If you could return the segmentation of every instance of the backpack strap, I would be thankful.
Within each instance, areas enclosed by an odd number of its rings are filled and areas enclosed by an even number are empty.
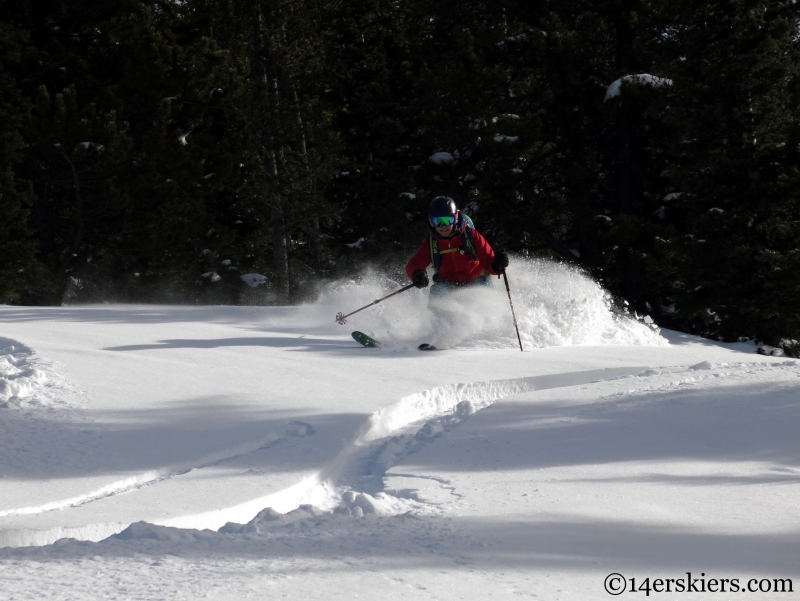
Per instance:
[[[441,253],[439,245],[437,240],[431,235],[429,235],[429,239],[431,258],[431,262],[434,268],[434,272],[438,272],[441,264]]]
[[[465,252],[474,260],[479,260],[475,249],[473,237],[474,224],[470,218],[466,215],[462,215],[462,240]]]

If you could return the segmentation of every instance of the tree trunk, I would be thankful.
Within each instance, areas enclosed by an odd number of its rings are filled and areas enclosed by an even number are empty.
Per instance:
[[[81,191],[80,178],[74,163],[62,149],[62,155],[70,167],[73,178],[73,184],[76,200],[77,217],[75,224],[75,231],[70,242],[66,244],[66,253],[61,259],[58,272],[64,276],[69,270],[70,266],[74,263],[74,258],[78,253],[84,235],[85,227],[83,197]]]
[[[283,212],[279,208],[274,207],[271,212],[271,223],[273,235],[273,252],[274,280],[273,291],[276,296],[276,303],[282,305],[288,303],[290,298],[290,285],[289,272],[288,249],[285,220]]]
[[[288,304],[290,296],[290,279],[286,225],[280,166],[280,144],[270,132],[261,132],[261,154],[266,181],[265,192],[269,197],[273,252],[273,271],[274,283],[273,288],[277,304]],[[254,46],[253,75],[267,109],[277,110],[280,99],[277,71],[274,64],[266,64],[264,40],[265,30],[264,16],[259,8],[255,9],[253,14]],[[273,22],[277,14],[274,6],[269,14]]]
[[[631,188],[632,184],[631,127],[629,116],[626,110],[624,96],[617,99],[615,148],[613,153],[616,159],[616,200],[618,209],[624,212],[630,212],[632,208],[633,196]],[[616,55],[615,66],[619,75],[624,76],[630,74],[633,38],[631,23],[632,0],[623,0],[617,11],[617,16],[615,20],[616,32]]]
[[[593,187],[590,161],[591,153],[586,150],[590,147],[587,141],[587,134],[582,129],[581,121],[573,119],[562,107],[559,112],[556,129],[565,160],[564,169],[566,194],[573,220],[573,229],[582,263],[590,268],[594,268],[601,264],[597,238],[597,232],[592,191]],[[563,47],[548,41],[547,75],[555,95],[554,103],[563,107],[580,105],[580,86],[582,75],[578,67],[578,60],[569,47]],[[559,2],[553,2],[553,10],[565,24],[569,22],[569,15],[564,5]]]

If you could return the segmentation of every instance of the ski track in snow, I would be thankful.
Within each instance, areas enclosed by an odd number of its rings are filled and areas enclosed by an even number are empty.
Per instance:
[[[307,478],[288,488],[230,507],[159,521],[152,525],[138,523],[131,532],[129,523],[95,524],[77,528],[61,528],[33,533],[0,533],[0,546],[46,545],[64,537],[97,541],[126,530],[122,537],[154,537],[153,528],[161,532],[166,527],[196,530],[218,530],[224,534],[257,531],[261,522],[277,520],[279,514],[299,511],[301,516],[318,516],[322,511],[357,517],[365,515],[431,514],[442,510],[433,504],[420,501],[412,490],[384,490],[383,476],[391,467],[472,415],[502,399],[521,393],[576,386],[589,386],[598,393],[593,402],[566,409],[567,419],[617,406],[634,394],[649,393],[644,398],[637,396],[637,404],[655,400],[654,393],[698,386],[708,380],[750,378],[763,379],[773,382],[800,377],[797,360],[778,363],[711,363],[706,361],[689,367],[637,367],[615,368],[511,379],[444,385],[409,395],[377,411],[366,420],[350,443],[313,477]],[[80,496],[1,512],[0,517],[40,513],[73,507],[161,482],[182,474],[274,445],[289,437],[313,435],[311,424],[292,421],[284,431],[191,461],[127,477]],[[439,482],[446,489],[448,482]]]
[[[315,432],[310,425],[303,422],[289,422],[291,427],[280,433],[271,433],[261,439],[240,445],[236,447],[219,451],[196,460],[176,464],[155,470],[151,470],[112,482],[94,491],[68,499],[50,502],[40,505],[0,511],[0,518],[43,513],[77,506],[167,480],[180,475],[186,474],[193,470],[207,467],[269,447],[291,437],[311,435]]]
[[[361,507],[364,512],[392,516],[412,509],[428,514],[432,509],[429,504],[421,503],[412,491],[396,491],[394,496],[383,491],[383,477],[390,468],[474,414],[509,396],[528,392],[587,385],[617,389],[594,398],[596,402],[578,406],[559,419],[565,421],[628,404],[627,397],[643,393],[654,394],[699,386],[704,382],[724,378],[739,378],[746,374],[760,373],[775,381],[779,369],[791,378],[800,377],[799,362],[790,360],[774,364],[728,363],[714,364],[706,361],[687,367],[651,368],[644,367],[616,368],[514,379],[442,386],[405,397],[398,402],[380,409],[365,422],[355,440],[321,473],[327,483],[342,494],[339,509]],[[446,480],[440,482],[454,496],[459,497]],[[402,499],[410,499],[411,503],[403,503]],[[651,402],[638,399],[635,403]]]

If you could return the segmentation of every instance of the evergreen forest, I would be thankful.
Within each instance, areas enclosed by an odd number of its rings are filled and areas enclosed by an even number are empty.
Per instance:
[[[452,196],[497,250],[572,264],[602,284],[620,304],[666,327],[727,341],[753,338],[797,353],[800,325],[800,5],[791,0],[1,0],[0,22],[0,303],[56,306],[65,302],[288,303],[303,301],[321,280],[355,276],[369,264],[401,266],[423,239],[422,219],[434,195]]]

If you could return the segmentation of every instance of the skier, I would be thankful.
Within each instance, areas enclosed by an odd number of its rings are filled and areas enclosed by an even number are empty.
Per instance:
[[[425,288],[430,284],[426,269],[432,263],[434,268],[433,283],[430,294],[432,300],[443,295],[456,288],[477,285],[491,285],[490,275],[501,275],[509,263],[508,255],[502,251],[495,253],[488,242],[475,228],[470,218],[458,210],[456,204],[452,198],[445,196],[438,196],[431,201],[428,212],[428,235],[406,266],[406,274],[417,288]]]
[[[347,317],[412,287],[425,288],[430,284],[426,269],[433,263],[434,274],[429,300],[434,334],[439,338],[438,342],[451,343],[454,335],[458,338],[458,329],[446,327],[458,318],[458,303],[448,303],[443,299],[448,292],[463,287],[492,285],[490,276],[504,274],[509,262],[508,255],[502,251],[495,253],[488,242],[475,228],[470,218],[459,211],[453,199],[446,196],[438,196],[431,201],[428,212],[428,234],[417,251],[407,263],[406,272],[412,284],[349,314],[339,313],[336,317],[337,322],[344,326]],[[381,347],[381,342],[360,331],[354,331],[351,336],[365,347]],[[434,351],[440,348],[430,343],[419,344],[419,350]],[[522,344],[518,334],[521,351]]]

